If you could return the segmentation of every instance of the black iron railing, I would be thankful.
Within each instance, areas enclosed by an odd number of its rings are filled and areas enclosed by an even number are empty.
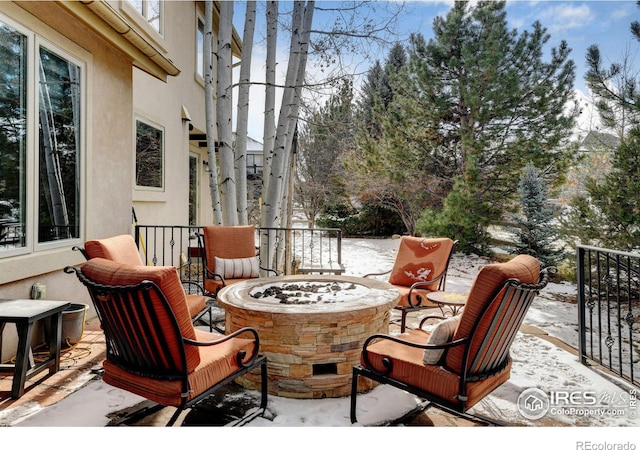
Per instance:
[[[594,362],[635,385],[640,385],[638,378],[640,359],[640,336],[638,332],[640,313],[640,254],[623,252],[579,245],[577,255],[579,331],[579,350],[582,363]]]
[[[341,252],[342,231],[337,228],[256,228],[256,246],[259,250],[260,261],[262,267],[275,270],[280,274],[328,273],[341,275],[344,271]],[[147,265],[171,265],[179,268],[181,278],[186,281],[200,281],[202,277],[202,264],[198,236],[202,231],[202,226],[142,225],[135,225],[134,236],[142,257]]]
[[[0,219],[0,249],[10,249],[25,246],[25,236],[23,224],[16,222]]]

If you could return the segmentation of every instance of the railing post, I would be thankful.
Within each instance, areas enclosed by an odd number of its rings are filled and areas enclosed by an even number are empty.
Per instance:
[[[585,271],[584,257],[585,249],[578,246],[577,253],[577,273],[578,295],[578,317],[579,339],[579,348],[580,362],[586,365],[587,361],[586,356],[586,323],[585,310],[586,306],[585,297],[585,278],[584,269]]]

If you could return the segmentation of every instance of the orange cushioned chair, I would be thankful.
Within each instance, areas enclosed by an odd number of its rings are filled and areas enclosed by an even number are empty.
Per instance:
[[[548,270],[540,271],[539,261],[528,255],[518,255],[508,262],[484,265],[478,273],[470,290],[465,307],[461,315],[444,320],[430,333],[423,330],[410,330],[397,336],[375,335],[365,340],[360,364],[353,369],[351,401],[351,421],[356,422],[356,401],[359,375],[405,390],[429,401],[434,405],[453,413],[477,420],[466,411],[500,385],[509,379],[512,360],[509,353],[511,345],[533,299],[548,282]]]
[[[276,271],[260,267],[260,262],[256,247],[255,229],[254,225],[240,226],[209,226],[203,227],[203,233],[199,237],[201,241],[200,246],[203,250],[203,260],[205,261],[203,278],[205,290],[214,297],[221,288],[229,284],[259,277],[262,269],[277,275]]]
[[[191,322],[184,291],[175,266],[159,266],[128,265],[101,258],[92,258],[80,267],[66,267],[65,272],[74,273],[88,289],[105,335],[106,345],[103,380],[110,385],[132,392],[160,405],[178,408],[167,424],[172,426],[183,410],[192,407],[224,385],[258,367],[261,371],[261,401],[260,410],[251,414],[252,418],[266,408],[267,399],[266,357],[259,354],[259,336],[254,328],[244,328],[226,336],[195,329]]]
[[[140,266],[144,265],[137,246],[132,236],[127,234],[123,234],[107,238],[85,241],[84,248],[74,247],[74,249],[81,251],[87,260],[95,258],[102,258],[125,264],[136,265]],[[211,332],[213,327],[211,307],[207,303],[207,296],[203,294],[186,294],[188,308],[190,316],[194,322],[202,318],[205,314],[209,314],[209,326]]]
[[[438,306],[426,298],[426,294],[431,291],[444,291],[449,263],[457,241],[446,238],[427,238],[408,236],[402,236],[392,269],[386,272],[367,274],[363,277],[379,276],[389,274],[388,282],[400,291],[401,297],[395,308],[401,312],[401,332],[405,332],[407,316],[409,313]]]

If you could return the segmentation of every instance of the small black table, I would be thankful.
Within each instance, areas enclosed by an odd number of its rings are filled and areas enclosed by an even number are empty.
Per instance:
[[[0,364],[0,372],[14,372],[11,393],[11,398],[18,399],[24,392],[25,380],[49,367],[49,375],[59,371],[61,343],[62,312],[69,306],[71,302],[44,300],[28,300],[18,299],[16,300],[0,300],[0,363],[2,360],[1,356],[2,344],[2,333],[6,323],[15,323],[18,340],[15,364]],[[49,356],[45,361],[30,365],[30,353],[33,328],[35,322],[42,319],[50,320],[50,325],[48,334]]]

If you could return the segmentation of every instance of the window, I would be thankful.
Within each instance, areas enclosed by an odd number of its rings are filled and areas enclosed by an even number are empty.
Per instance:
[[[259,154],[247,153],[246,158],[246,164],[247,174],[248,178],[252,179],[257,175],[261,174],[263,169],[263,155]]]
[[[38,235],[38,242],[43,242],[80,237],[79,202],[79,189],[80,95],[80,67],[40,46],[39,53],[39,175],[39,188],[38,211],[39,220]]]
[[[204,79],[204,24],[202,19],[199,16],[197,19],[197,33],[196,40],[197,50],[196,61],[196,74],[200,77]]]
[[[26,246],[26,133],[27,111],[27,38],[10,27],[0,22],[0,57],[4,63],[0,67],[0,233],[0,251]]]
[[[145,18],[145,19],[158,33],[163,34],[162,17],[162,0],[127,0],[135,9],[139,13]]]
[[[140,119],[136,119],[136,186],[161,190],[164,188],[164,173],[163,169],[164,151],[164,132],[163,130]]]
[[[195,226],[198,221],[198,206],[199,192],[198,188],[199,184],[199,158],[196,154],[190,153],[189,158],[189,196],[188,200],[189,204],[189,225]]]
[[[10,25],[0,17],[0,142],[0,256],[9,256],[37,250],[39,245],[79,239],[81,232],[81,169],[80,160],[84,146],[82,137],[83,119],[83,65],[50,45],[41,43],[39,38],[27,31],[22,32]]]

